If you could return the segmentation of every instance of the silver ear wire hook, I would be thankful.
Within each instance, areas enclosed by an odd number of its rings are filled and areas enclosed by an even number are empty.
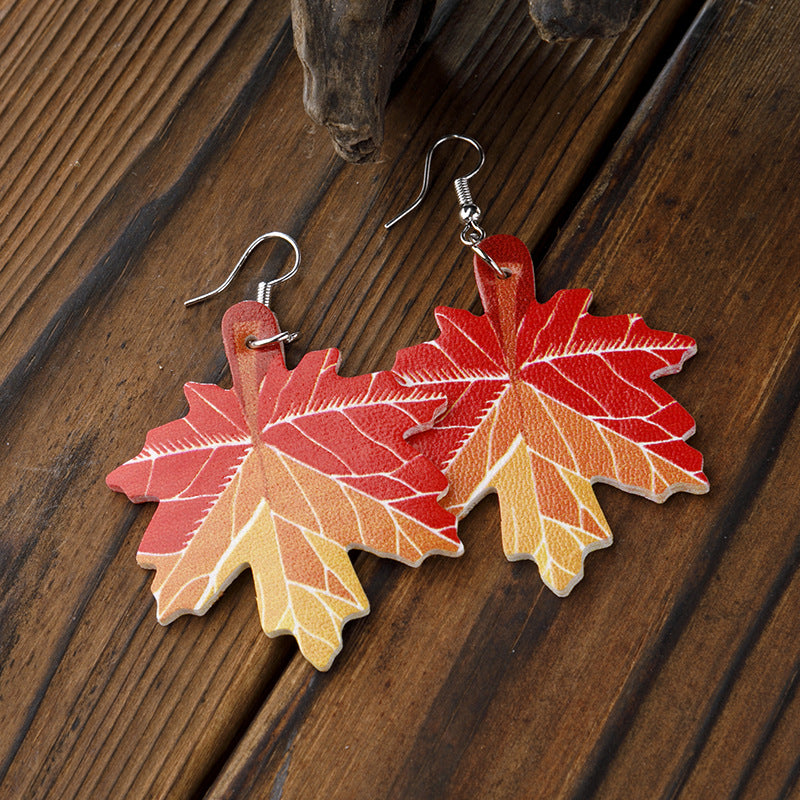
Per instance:
[[[485,162],[485,154],[481,145],[470,137],[459,134],[449,134],[438,139],[428,151],[424,163],[422,187],[418,196],[409,207],[383,225],[387,230],[420,206],[429,188],[433,154],[437,147],[447,141],[454,140],[464,141],[475,148],[480,158],[478,165],[469,174],[455,178],[454,185],[460,207],[459,214],[465,225],[460,235],[460,241],[478,255],[484,262],[488,264],[499,277],[504,278],[508,275],[479,245],[486,237],[486,233],[478,223],[482,212],[473,199],[468,181],[476,175]]]
[[[478,152],[480,160],[476,168],[467,175],[457,178],[454,182],[461,209],[462,219],[466,220],[465,209],[474,209],[475,219],[480,217],[480,210],[474,203],[467,182],[476,175],[485,162],[485,154],[482,147],[476,140],[461,134],[448,134],[436,141],[427,153],[424,165],[422,187],[417,197],[409,207],[384,225],[387,230],[419,207],[428,191],[430,183],[431,167],[433,155],[437,147],[447,141],[458,140],[471,144]]]
[[[271,288],[296,274],[301,261],[299,248],[295,240],[287,234],[277,231],[273,231],[260,236],[250,244],[224,282],[214,289],[202,295],[183,301],[186,307],[202,302],[223,292],[232,282],[245,262],[256,247],[264,241],[273,238],[279,238],[291,245],[295,256],[294,264],[289,272],[268,282],[259,282],[257,300],[268,306],[271,298]]]
[[[267,282],[259,282],[257,290],[257,301],[269,307],[273,287],[293,276],[297,271],[301,262],[300,251],[296,241],[289,235],[279,231],[273,231],[260,236],[249,245],[233,269],[224,281],[216,288],[206,293],[184,301],[186,307],[202,302],[223,292],[232,282],[245,262],[256,247],[266,240],[278,238],[288,243],[292,248],[295,257],[293,266],[288,272]],[[282,331],[268,339],[256,340],[248,340],[247,345],[251,348],[261,348],[277,342],[291,342],[300,334]]]

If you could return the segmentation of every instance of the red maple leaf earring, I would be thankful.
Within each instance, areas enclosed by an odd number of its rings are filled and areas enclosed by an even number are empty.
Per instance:
[[[407,388],[448,396],[448,410],[431,429],[414,436],[410,442],[442,469],[451,485],[442,503],[460,519],[488,492],[498,493],[504,551],[509,560],[534,559],[545,583],[558,595],[566,596],[582,576],[585,554],[612,543],[611,532],[593,491],[592,483],[604,482],[660,503],[677,490],[699,494],[709,491],[700,453],[685,443],[695,429],[693,417],[652,380],[678,371],[697,350],[693,338],[648,328],[638,314],[596,317],[586,311],[592,296],[588,289],[561,290],[543,305],[535,300],[533,266],[526,244],[511,235],[487,237],[479,222],[481,212],[473,200],[467,182],[485,162],[482,147],[470,137],[454,134],[440,138],[426,154],[422,191],[411,206],[384,226],[389,228],[420,205],[427,191],[433,150],[445,141],[456,139],[473,145],[481,157],[475,171],[454,181],[464,224],[460,241],[474,252],[474,272],[485,313],[479,317],[460,309],[438,307],[434,313],[441,333],[437,339],[398,352],[393,371]]]
[[[445,405],[444,394],[403,387],[389,371],[349,378],[337,375],[338,350],[310,351],[293,371],[286,368],[282,345],[297,335],[282,331],[269,307],[271,287],[295,274],[301,260],[296,242],[286,234],[272,231],[252,243],[221,287],[185,303],[190,306],[225,290],[253,249],[266,239],[279,238],[292,245],[296,260],[290,272],[259,287],[259,301],[240,302],[227,310],[222,323],[223,340],[232,375],[232,389],[190,382],[184,387],[190,410],[185,417],[149,431],[143,451],[107,476],[108,487],[125,493],[134,502],[159,501],[136,556],[140,566],[157,570],[153,585],[159,621],[166,624],[184,613],[203,614],[244,568],[252,569],[261,623],[268,636],[294,634],[304,655],[317,669],[326,670],[342,646],[342,627],[347,620],[368,614],[369,604],[346,551],[355,547],[416,566],[432,552],[457,556],[464,550],[457,536],[454,517],[437,503],[448,486],[442,472],[404,440],[408,434],[429,428]]]

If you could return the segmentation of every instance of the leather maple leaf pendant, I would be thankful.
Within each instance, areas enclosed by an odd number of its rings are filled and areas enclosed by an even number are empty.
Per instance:
[[[525,244],[511,235],[487,238],[480,246],[510,275],[502,280],[476,255],[474,269],[485,313],[478,317],[462,309],[438,308],[435,313],[441,334],[436,340],[401,350],[393,370],[407,387],[448,395],[448,410],[432,429],[414,436],[410,442],[443,469],[451,484],[442,504],[461,518],[491,490],[498,493],[502,522],[503,547],[509,560],[535,559],[544,582],[558,595],[565,596],[583,575],[583,557],[592,550],[610,545],[613,537],[590,484],[601,481],[660,503],[676,490],[702,494],[710,488],[702,469],[702,455],[684,442],[695,430],[693,418],[651,379],[676,372],[697,349],[690,337],[649,329],[637,314],[595,318],[586,311],[592,295],[587,289],[562,290],[544,305],[535,300],[532,262]]]
[[[203,614],[245,566],[252,570],[262,627],[268,635],[293,633],[304,656],[319,669],[327,669],[341,648],[343,623],[368,613],[368,602],[346,551],[356,547],[415,566],[431,553],[459,555],[463,549],[456,533],[454,517],[436,502],[446,492],[446,479],[434,465],[404,440],[406,434],[427,428],[444,406],[444,398],[402,387],[388,371],[346,379],[336,374],[338,350],[312,351],[291,371],[286,368],[280,345],[251,350],[246,341],[277,335],[279,328],[272,312],[259,302],[242,302],[229,309],[222,322],[223,337],[233,379],[233,389],[191,382],[184,387],[190,408],[186,417],[149,431],[143,451],[108,475],[107,484],[136,502],[160,501],[136,555],[140,566],[157,570],[153,586],[159,619],[164,625],[184,613]]]

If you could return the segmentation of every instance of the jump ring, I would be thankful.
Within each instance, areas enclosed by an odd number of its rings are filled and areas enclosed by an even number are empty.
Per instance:
[[[465,246],[472,247],[480,243],[486,236],[485,231],[472,220],[469,220],[460,234],[460,240]]]
[[[495,273],[500,279],[506,279],[512,274],[510,270],[502,268],[484,251],[476,244],[470,245],[471,250],[483,260]]]
[[[245,341],[246,346],[251,349],[260,349],[272,344],[280,342],[291,342],[295,340],[299,334],[296,332],[290,332],[282,331],[277,334],[267,338],[258,340],[253,337],[248,337]]]

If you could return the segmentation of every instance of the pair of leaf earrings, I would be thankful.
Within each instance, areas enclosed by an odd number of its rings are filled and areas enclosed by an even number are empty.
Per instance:
[[[432,553],[456,556],[464,552],[455,525],[487,492],[498,492],[504,550],[509,560],[534,559],[547,586],[564,597],[582,576],[584,555],[612,543],[611,532],[590,485],[598,480],[660,502],[675,491],[707,492],[701,454],[684,442],[694,431],[693,418],[652,379],[676,372],[697,349],[691,337],[649,329],[637,314],[595,318],[587,312],[592,293],[586,289],[560,290],[544,305],[535,300],[532,262],[525,244],[511,235],[485,237],[467,182],[484,163],[484,152],[476,141],[454,133],[437,141],[427,154],[422,191],[412,206],[385,226],[390,227],[420,204],[427,190],[433,152],[442,142],[457,138],[475,146],[481,158],[476,170],[455,182],[464,224],[460,240],[474,252],[474,272],[485,313],[478,317],[462,309],[436,308],[439,338],[398,352],[393,370],[349,378],[338,376],[339,350],[312,351],[291,371],[284,365],[283,344],[296,336],[281,330],[269,305],[271,287],[293,275],[301,261],[296,242],[284,233],[267,233],[251,244],[222,287],[186,303],[198,302],[226,288],[252,250],[266,238],[281,238],[293,247],[296,262],[290,272],[259,288],[259,300],[236,303],[224,316],[221,328],[233,386],[186,383],[187,416],[149,431],[143,451],[108,475],[107,484],[136,502],[159,501],[136,556],[140,566],[157,570],[153,585],[159,619],[164,625],[184,613],[203,614],[246,566],[252,570],[262,628],[270,636],[291,632],[305,657],[319,670],[327,669],[341,648],[343,623],[368,613],[369,604],[348,556],[349,548],[362,549],[415,566]]]

